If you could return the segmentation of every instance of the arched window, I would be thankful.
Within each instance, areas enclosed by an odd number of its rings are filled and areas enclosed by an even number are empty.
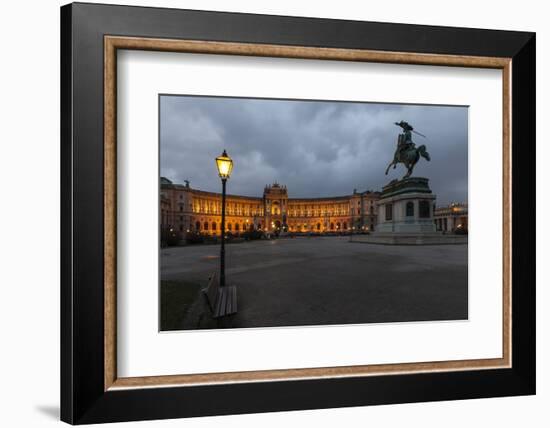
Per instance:
[[[204,230],[208,230],[208,222],[204,222],[204,227],[203,225],[204,229]]]
[[[336,226],[337,230],[340,230],[340,223],[338,222]]]
[[[430,212],[431,206],[429,201],[424,200],[419,202],[419,217],[422,218],[429,218],[430,216]]]
[[[230,223],[228,223],[227,226],[228,231],[231,231],[232,229],[232,224]]]
[[[387,221],[391,221],[393,218],[393,204],[390,203],[385,205],[385,220]]]
[[[235,226],[235,231],[239,231],[239,223],[236,223]]]
[[[215,230],[217,229],[217,225],[216,222],[213,222],[212,225],[212,230],[216,231]]]
[[[408,201],[406,205],[406,216],[409,217],[413,217],[414,215],[414,204],[412,201]]]
[[[320,230],[321,228],[321,224],[319,223],[317,223],[317,230]]]
[[[343,229],[346,230],[347,230],[348,226],[347,228],[347,222],[344,222],[343,225]]]
[[[334,223],[330,223],[330,230],[334,230]]]
[[[195,225],[196,230],[197,232],[200,231],[200,222],[197,221]]]

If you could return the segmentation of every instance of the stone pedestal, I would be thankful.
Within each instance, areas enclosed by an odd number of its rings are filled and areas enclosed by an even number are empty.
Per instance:
[[[378,207],[378,222],[376,230],[376,234],[400,234],[410,236],[432,234],[436,233],[434,221],[433,217],[436,195],[434,195],[429,187],[427,178],[417,177],[411,177],[401,180],[395,180],[383,187],[381,197],[377,203]]]

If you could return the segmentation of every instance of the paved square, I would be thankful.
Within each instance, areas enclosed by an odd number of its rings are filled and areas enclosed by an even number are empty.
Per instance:
[[[302,237],[290,239],[265,240],[226,245],[226,275],[228,284],[236,284],[238,295],[238,313],[218,323],[205,322],[209,316],[203,308],[187,317],[181,328],[241,327],[261,327],[284,326],[468,319],[468,288],[467,245],[408,246],[389,246],[350,242],[348,237]],[[219,268],[219,244],[165,248],[161,250],[161,280],[195,282],[206,285],[207,277]],[[197,295],[197,305],[201,302],[203,296]]]

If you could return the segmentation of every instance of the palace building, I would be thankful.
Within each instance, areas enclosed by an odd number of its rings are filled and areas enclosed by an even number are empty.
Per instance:
[[[358,192],[354,190],[350,195],[316,198],[290,198],[286,186],[275,183],[265,187],[261,197],[226,194],[226,231],[232,233],[254,230],[270,232],[332,233],[375,230],[377,209],[376,201],[380,198],[380,193],[371,191]],[[187,180],[184,184],[176,184],[162,176],[161,181],[160,208],[161,229],[172,229],[180,232],[184,235],[190,232],[198,232],[210,235],[221,235],[221,193],[208,192],[192,188]]]
[[[434,220],[437,231],[450,232],[456,232],[457,230],[468,231],[468,204],[452,203],[451,205],[436,208],[434,214]]]

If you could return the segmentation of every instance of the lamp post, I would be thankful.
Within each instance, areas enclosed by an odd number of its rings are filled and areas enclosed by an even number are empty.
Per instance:
[[[220,281],[219,283],[220,287],[225,286],[225,211],[226,189],[226,183],[232,171],[233,165],[233,161],[227,154],[225,149],[220,157],[219,155],[216,160],[217,169],[222,182],[222,195],[221,228],[221,240],[220,263]]]

